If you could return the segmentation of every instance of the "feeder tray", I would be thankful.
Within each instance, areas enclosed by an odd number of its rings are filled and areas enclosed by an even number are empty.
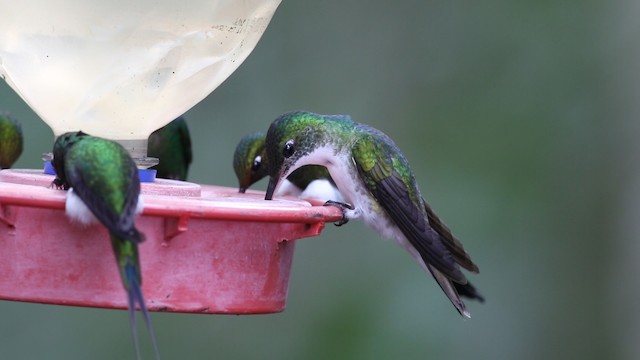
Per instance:
[[[339,209],[292,198],[264,201],[264,193],[255,191],[240,194],[232,188],[161,179],[151,183],[142,183],[143,213],[136,220],[137,227],[145,234],[146,240],[139,245],[143,279],[143,289],[149,311],[239,314],[270,313],[284,311],[295,244],[294,240],[319,235],[326,222],[338,221],[343,216]],[[127,302],[106,229],[100,224],[86,226],[70,221],[64,212],[66,192],[51,188],[54,176],[43,174],[41,170],[1,170],[0,173],[0,280],[0,299],[51,304],[126,309]]]

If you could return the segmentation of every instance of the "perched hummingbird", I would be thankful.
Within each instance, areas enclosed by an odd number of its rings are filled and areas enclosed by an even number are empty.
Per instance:
[[[0,113],[0,167],[3,169],[7,169],[11,167],[19,157],[21,155],[23,148],[23,138],[21,126],[17,121],[6,113]]]
[[[287,179],[283,180],[283,184],[279,187],[277,196],[291,195],[306,199],[313,198],[327,200],[344,201],[337,188],[326,167],[315,165],[306,165],[294,171]],[[239,182],[239,192],[244,193],[250,186],[268,175],[268,161],[266,153],[265,140],[266,135],[262,132],[255,132],[247,135],[241,139],[235,150],[233,164],[235,172]]]
[[[154,333],[141,289],[141,273],[138,249],[138,244],[144,240],[144,235],[135,227],[134,218],[142,209],[142,203],[139,198],[140,186],[137,167],[126,150],[118,143],[97,137],[90,136],[81,132],[70,132],[59,136],[54,145],[52,163],[57,174],[52,185],[67,190],[66,210],[68,217],[83,223],[91,223],[97,220],[108,229],[123,285],[127,293],[131,330],[138,360],[140,355],[137,337],[135,309],[137,303],[140,307],[150,335],[157,359],[159,355]]]
[[[186,181],[189,166],[192,161],[192,154],[190,134],[185,119],[181,116],[151,134],[148,140],[147,156],[151,157],[155,157],[159,159],[160,163],[150,169],[157,169],[157,177]]]
[[[298,111],[283,114],[270,125],[266,138],[266,149],[269,160],[269,182],[265,199],[270,200],[281,181],[302,166],[312,164],[326,166],[347,203],[328,201],[325,205],[335,205],[343,210],[343,219],[335,225],[343,225],[351,219],[361,218],[368,225],[384,237],[393,239],[408,251],[425,270],[431,273],[449,299],[461,315],[470,318],[470,314],[460,296],[485,301],[463,274],[461,267],[476,274],[480,270],[464,250],[462,245],[435,214],[423,198],[405,156],[391,139],[379,130],[351,120],[349,115],[321,115],[309,112]]]

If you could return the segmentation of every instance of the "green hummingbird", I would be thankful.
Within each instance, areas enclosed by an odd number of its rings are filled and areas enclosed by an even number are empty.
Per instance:
[[[314,198],[326,200],[344,201],[326,167],[317,165],[306,165],[292,172],[279,188],[277,195],[282,196],[288,195],[303,198]],[[268,175],[269,162],[266,153],[265,140],[266,136],[264,132],[255,132],[247,135],[242,138],[235,149],[233,161],[233,165],[239,184],[239,192],[243,193],[252,185]]]
[[[151,338],[156,356],[159,360],[159,354],[155,337],[149,314],[146,307],[141,287],[141,271],[139,259],[138,244],[144,241],[144,234],[137,229],[134,222],[135,215],[142,211],[142,202],[140,198],[140,184],[137,167],[127,151],[118,143],[98,137],[90,136],[81,132],[69,132],[58,137],[54,144],[52,164],[57,174],[51,185],[68,190],[66,201],[66,213],[71,218],[85,224],[98,221],[108,229],[114,253],[124,287],[127,293],[131,330],[137,358],[141,358],[137,336],[135,311],[137,303],[141,310]]]
[[[341,226],[351,219],[361,219],[385,238],[391,238],[407,250],[422,267],[432,275],[459,313],[465,317],[471,316],[460,296],[485,301],[461,270],[461,267],[473,273],[478,273],[479,269],[457,240],[424,200],[406,158],[393,141],[382,132],[367,125],[355,122],[348,115],[323,115],[302,111],[282,114],[270,125],[266,137],[266,149],[269,160],[269,182],[265,199],[270,200],[283,179],[302,166],[311,164],[326,166],[346,202],[327,201],[325,205],[335,205],[343,210],[343,219],[335,225]]]
[[[159,159],[159,164],[150,168],[157,170],[157,177],[185,181],[187,177],[189,166],[192,161],[192,151],[190,135],[187,124],[184,117],[180,116],[163,127],[155,131],[149,136],[147,154],[150,157],[155,157]]]
[[[5,169],[11,168],[11,167],[19,157],[21,155],[23,148],[23,138],[21,126],[18,122],[7,113],[0,113],[0,168]]]

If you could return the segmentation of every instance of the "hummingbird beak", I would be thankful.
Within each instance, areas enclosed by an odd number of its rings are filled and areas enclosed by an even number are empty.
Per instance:
[[[265,197],[265,200],[272,200],[273,196],[279,181],[279,177],[270,177],[270,180],[267,189]]]

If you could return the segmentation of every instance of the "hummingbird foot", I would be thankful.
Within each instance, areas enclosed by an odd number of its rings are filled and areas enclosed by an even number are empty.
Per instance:
[[[335,201],[333,200],[329,200],[324,203],[324,206],[333,206],[337,207],[342,211],[343,215],[341,220],[333,224],[336,226],[341,226],[349,222],[349,219],[346,217],[345,212],[347,210],[353,210],[356,208],[352,205],[344,202]]]
[[[52,182],[50,186],[50,188],[58,189],[58,190],[62,189],[64,190],[68,190],[68,188],[61,179],[57,178],[55,178]]]

